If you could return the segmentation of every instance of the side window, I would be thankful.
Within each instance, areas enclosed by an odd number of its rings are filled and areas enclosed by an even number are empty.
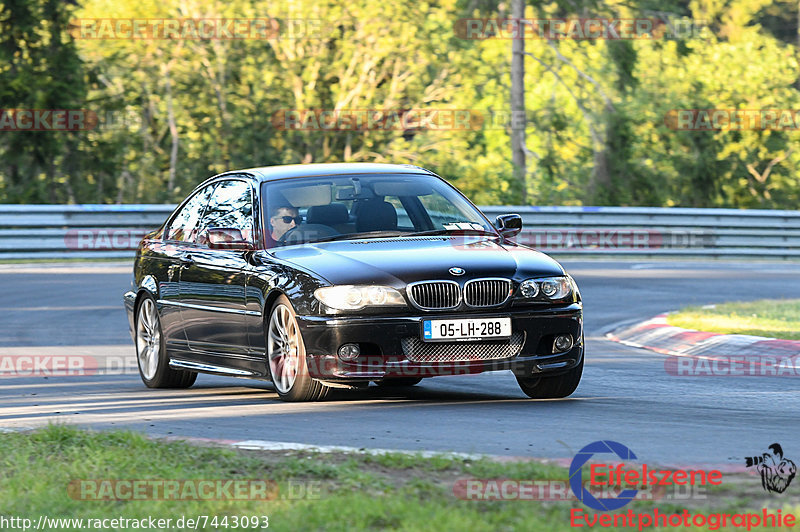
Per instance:
[[[198,244],[205,244],[204,235],[209,228],[218,228],[239,229],[244,239],[253,242],[253,199],[250,186],[247,182],[239,181],[224,181],[217,186],[208,204],[200,224]]]
[[[215,185],[209,185],[194,195],[183,207],[175,217],[168,228],[167,235],[167,240],[190,242],[194,242],[197,235],[198,224],[205,208],[208,202]]]

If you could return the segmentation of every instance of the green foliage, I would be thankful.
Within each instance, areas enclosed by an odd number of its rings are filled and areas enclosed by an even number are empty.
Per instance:
[[[456,29],[460,18],[509,16],[507,3],[490,0],[432,0],[424,3],[355,1],[157,0],[122,3],[112,0],[84,0],[80,5],[56,0],[0,0],[0,109],[88,109],[101,117],[97,127],[86,131],[1,132],[0,137],[0,203],[81,202],[176,202],[205,177],[232,168],[303,162],[365,161],[411,163],[428,167],[448,178],[479,204],[518,204],[523,192],[512,176],[510,141],[510,39],[462,39]],[[795,208],[800,201],[799,150],[792,130],[699,131],[674,129],[666,118],[679,109],[798,109],[797,2],[750,0],[537,1],[528,3],[526,17],[686,18],[707,22],[708,29],[672,38],[621,40],[526,40],[526,82],[528,191],[530,203],[767,208]],[[306,30],[267,39],[80,39],[70,26],[73,19],[253,18],[307,21]],[[297,109],[468,109],[484,120],[465,129],[285,130],[275,118],[280,111]]]
[[[6,0],[0,3],[0,109],[79,109],[85,101],[86,91],[83,67],[75,42],[68,36],[68,23],[75,8],[58,0],[42,0],[35,2],[20,0]],[[62,201],[75,198],[72,183],[76,168],[72,158],[82,141],[79,134],[57,135],[39,131],[35,132],[4,132],[0,144],[0,159],[4,163],[0,175],[3,193],[12,201]],[[66,193],[59,194],[55,191],[64,188]]]

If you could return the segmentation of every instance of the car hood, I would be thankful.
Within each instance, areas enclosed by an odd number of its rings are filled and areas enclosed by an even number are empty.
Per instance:
[[[381,284],[399,287],[420,280],[442,279],[465,280],[481,277],[523,278],[540,276],[563,275],[564,270],[556,261],[546,255],[523,246],[509,243],[499,244],[496,239],[481,237],[407,237],[397,238],[354,240],[298,245],[273,250],[273,255],[280,260],[286,261],[322,277],[333,284]],[[462,276],[454,276],[449,271],[453,266],[466,270]]]

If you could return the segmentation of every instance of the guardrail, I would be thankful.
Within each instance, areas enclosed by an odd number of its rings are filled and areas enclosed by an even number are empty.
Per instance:
[[[81,205],[0,205],[0,259],[127,258],[133,257],[139,242],[144,235],[160,225],[174,209],[176,205],[107,205],[85,204]]]
[[[517,241],[556,255],[669,256],[673,257],[795,259],[800,257],[800,211],[629,207],[491,207],[481,208],[491,218],[501,213],[516,212],[522,215],[524,223],[523,233]]]
[[[486,206],[481,208],[490,219],[500,214],[517,213],[523,216],[524,228],[517,241],[557,256],[621,256],[662,257],[795,259],[800,257],[800,211],[666,208],[576,207]],[[130,258],[143,235],[161,224],[175,205],[0,205],[0,259],[85,258]]]

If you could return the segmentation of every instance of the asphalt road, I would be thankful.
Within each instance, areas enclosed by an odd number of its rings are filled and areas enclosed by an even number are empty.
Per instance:
[[[528,401],[509,372],[432,378],[413,388],[391,392],[375,387],[360,391],[337,391],[332,401],[307,404],[289,404],[279,401],[270,383],[201,375],[193,388],[182,391],[146,390],[132,366],[134,353],[120,296],[130,283],[129,267],[111,264],[75,267],[40,267],[0,266],[0,360],[9,355],[90,356],[116,369],[128,363],[129,371],[58,377],[32,376],[0,377],[0,428],[33,427],[55,421],[102,428],[131,428],[152,434],[235,440],[261,440],[390,449],[452,451],[567,459],[589,442],[606,438],[624,443],[643,460],[665,464],[741,462],[742,456],[760,454],[773,442],[781,442],[787,457],[800,459],[800,431],[797,426],[800,395],[795,377],[677,377],[666,374],[662,355],[612,343],[603,334],[621,324],[642,320],[686,305],[780,297],[800,297],[800,264],[784,263],[562,261],[578,281],[585,303],[587,360],[582,383],[574,395],[564,400]]]

